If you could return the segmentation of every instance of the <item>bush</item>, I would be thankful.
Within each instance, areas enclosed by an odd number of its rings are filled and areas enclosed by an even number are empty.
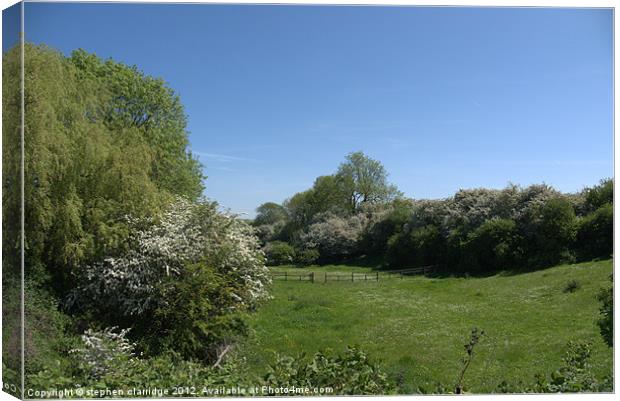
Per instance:
[[[38,371],[50,363],[54,363],[73,346],[75,338],[71,337],[67,333],[71,325],[70,317],[59,311],[59,302],[47,289],[43,288],[29,280],[25,281],[25,321],[27,325],[24,354],[25,358],[25,369],[27,374]],[[2,297],[3,311],[2,334],[3,343],[2,352],[2,359],[7,368],[16,372],[20,371],[22,346],[20,341],[21,321],[20,292],[21,286],[19,281],[7,276],[3,277],[3,290]]]
[[[536,392],[546,393],[571,392],[592,392],[611,391],[606,382],[599,383],[592,372],[589,361],[591,354],[591,344],[587,342],[574,342],[570,341],[567,346],[567,350],[563,359],[564,364],[557,370],[552,373],[549,380],[546,376],[540,374],[536,375],[537,382],[533,390]]]
[[[444,240],[436,226],[428,225],[423,227],[393,235],[389,240],[387,247],[386,258],[390,266],[398,268],[420,266],[426,266],[436,264],[443,253],[446,245]]]
[[[576,291],[580,288],[581,288],[581,285],[577,280],[571,279],[566,284],[563,290],[564,293],[572,293]]]
[[[585,216],[580,222],[578,226],[576,246],[578,255],[581,260],[587,260],[599,257],[609,257],[613,252],[613,204],[607,203],[599,208],[591,214]]]
[[[586,202],[586,206],[590,211],[594,211],[607,204],[613,204],[613,179],[602,179],[599,184],[585,191]]]
[[[560,197],[552,197],[541,205],[535,206],[529,210],[527,220],[521,222],[520,228],[523,238],[522,246],[525,251],[530,264],[534,266],[549,266],[564,262],[572,262],[572,256],[569,250],[573,248],[576,233],[577,223],[574,211],[569,201]]]
[[[488,272],[500,269],[505,269],[513,267],[519,262],[518,237],[516,230],[516,225],[513,220],[505,219],[493,219],[485,222],[473,232],[468,235],[467,239],[462,245],[463,258],[461,261],[461,269],[471,272]]]
[[[128,341],[126,337],[129,329],[118,330],[114,327],[112,328],[106,328],[102,331],[87,330],[81,337],[83,345],[70,351],[76,355],[78,363],[78,369],[84,372],[86,376],[95,379],[99,379],[107,373],[111,371],[115,366],[130,362],[134,356],[133,352],[135,345]]]
[[[363,237],[363,247],[367,255],[384,255],[387,250],[388,239],[398,232],[400,232],[411,216],[412,210],[412,202],[398,199],[389,204],[391,205],[384,210],[374,214]]]
[[[317,352],[310,361],[306,361],[303,354],[296,358],[278,355],[275,363],[270,366],[270,371],[264,378],[264,385],[274,387],[288,387],[332,388],[334,392],[327,395],[348,395],[389,394],[394,388],[378,365],[372,362],[363,351],[355,347],[348,347],[344,354],[335,355],[325,352]]]
[[[293,263],[296,257],[296,253],[294,248],[287,243],[279,241],[274,241],[267,244],[264,249],[266,256],[268,265],[272,266],[289,264]]]
[[[319,251],[315,249],[304,249],[296,252],[296,262],[302,265],[310,265],[316,263],[320,257]]]
[[[204,397],[216,395],[202,392],[203,387],[214,389],[229,388],[247,388],[252,387],[257,383],[249,380],[247,370],[240,359],[233,356],[217,367],[206,366],[200,363],[185,360],[175,353],[170,352],[153,358],[145,359],[126,355],[122,358],[116,358],[116,363],[109,366],[101,376],[93,377],[81,371],[79,367],[84,365],[85,361],[77,355],[72,356],[72,368],[62,369],[52,365],[46,369],[26,377],[27,388],[35,390],[47,390],[51,388],[113,389],[151,389],[168,390],[171,397],[172,389],[177,389],[177,396],[183,396]],[[161,398],[166,396],[154,393],[143,395],[138,393],[133,396],[142,398],[155,397]]]
[[[226,347],[239,337],[247,334],[247,326],[238,312],[246,309],[239,305],[238,293],[243,293],[243,284],[218,271],[204,261],[186,266],[179,276],[162,285],[162,294],[168,301],[155,311],[152,323],[148,328],[147,337],[148,344],[157,351],[171,349],[188,359],[198,359],[211,362],[216,361]]]
[[[110,256],[102,262],[84,267],[78,285],[67,301],[68,306],[81,313],[96,314],[98,321],[111,325],[134,328],[135,336],[149,333],[156,344],[178,337],[187,340],[187,348],[183,349],[184,356],[199,348],[198,339],[202,342],[200,348],[209,350],[221,337],[213,332],[221,328],[242,327],[229,319],[232,313],[241,313],[252,309],[262,300],[268,297],[266,286],[269,282],[262,252],[251,227],[234,217],[218,213],[214,203],[194,203],[178,200],[156,221],[133,220],[131,224],[135,229],[129,251],[121,256]],[[191,321],[178,314],[190,312],[196,321]],[[162,329],[161,333],[153,333],[154,328]],[[187,298],[179,299],[179,293]],[[170,327],[172,321],[178,327]],[[180,341],[176,346],[184,347]],[[195,357],[205,357],[202,353]]]
[[[358,243],[366,227],[368,219],[364,214],[358,214],[348,217],[341,217],[329,214],[322,217],[323,219],[309,226],[307,232],[301,235],[300,240],[302,247],[308,249],[318,249],[322,258],[328,260],[334,260],[341,259],[353,256],[358,252]]]
[[[612,286],[600,290],[597,298],[601,304],[599,311],[600,311],[601,317],[597,322],[602,336],[608,346],[613,347],[613,276],[609,276],[612,282]]]

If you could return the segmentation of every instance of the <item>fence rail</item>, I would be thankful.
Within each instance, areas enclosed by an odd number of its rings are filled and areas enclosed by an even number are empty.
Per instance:
[[[293,273],[283,272],[272,272],[271,275],[273,279],[277,279],[285,281],[306,281],[315,282],[315,273],[313,272],[308,273],[304,274]]]
[[[286,272],[271,272],[271,277],[275,280],[301,282],[325,282],[332,281],[341,282],[372,281],[378,281],[382,278],[398,278],[402,279],[406,276],[418,275],[419,274],[425,275],[432,271],[434,266],[424,266],[422,267],[408,268],[396,270],[359,273],[355,272],[347,273],[333,273],[325,272],[321,281],[315,272],[304,273]]]

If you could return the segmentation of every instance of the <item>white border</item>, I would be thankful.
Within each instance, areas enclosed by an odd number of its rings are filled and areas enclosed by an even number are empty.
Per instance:
[[[231,0],[207,1],[185,1],[163,0],[135,1],[114,1],[64,0],[57,2],[78,3],[161,3],[195,4],[204,3],[229,4],[283,4],[316,5],[353,5],[386,6],[470,6],[493,7],[592,7],[615,8],[618,1],[612,0],[567,1],[563,0],[523,0],[519,1],[509,0],[500,1],[494,0],[475,0],[471,1],[457,0],[428,0],[424,1],[396,0],[383,1],[343,0],[334,1],[324,0],[307,1],[299,0],[290,0],[283,2],[252,0],[235,1]],[[475,395],[467,396],[468,399],[477,400],[487,400],[502,397],[512,400],[528,400],[564,397],[602,400],[615,399],[614,394],[562,394],[560,395]],[[615,14],[614,17],[614,128],[614,160],[620,145],[615,139],[615,122],[618,111],[618,107],[615,101],[617,93],[617,89],[615,85],[615,77],[618,72],[618,66],[615,62],[616,48],[618,41],[618,34],[615,28]],[[618,203],[619,198],[618,191],[615,191],[614,208],[614,249],[616,249],[616,242],[620,236],[620,225],[616,224],[619,210]],[[614,349],[614,388],[618,390],[620,382],[618,375],[620,365]],[[0,4],[3,9],[17,3],[13,0],[0,0]],[[393,396],[389,399],[416,399],[430,396]],[[0,391],[0,401],[16,399],[6,393]],[[614,177],[620,177],[620,167],[614,163]],[[321,399],[333,401],[343,397],[321,397]],[[448,399],[455,396],[431,396],[435,399]],[[614,344],[618,344],[619,335],[615,329]],[[366,397],[366,399],[379,400],[387,397],[373,397]],[[25,0],[29,2],[52,2],[45,0]],[[22,328],[23,330],[23,299],[24,295],[22,289]],[[614,322],[616,322],[619,314],[615,307]],[[23,50],[22,52],[22,92],[23,90]],[[229,400],[247,400],[247,398],[225,398]],[[22,200],[24,179],[22,166]],[[614,286],[614,305],[617,291]],[[24,23],[23,16],[23,3],[22,6],[22,28]],[[22,278],[23,274],[24,262],[22,257]],[[22,141],[22,164],[24,150]],[[23,112],[22,114],[22,137],[23,133]],[[22,330],[22,345],[24,338],[24,334]],[[0,183],[2,176],[0,167]],[[22,208],[22,223],[24,217]]]

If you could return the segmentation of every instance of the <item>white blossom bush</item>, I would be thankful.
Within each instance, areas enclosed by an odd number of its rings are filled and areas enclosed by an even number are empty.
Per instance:
[[[116,313],[126,316],[137,316],[164,306],[166,302],[164,284],[179,276],[187,264],[207,261],[214,269],[240,284],[235,286],[234,304],[226,306],[230,309],[244,309],[253,305],[268,295],[266,285],[270,282],[262,251],[252,228],[233,215],[218,213],[216,204],[209,202],[193,203],[178,198],[158,219],[144,220],[130,219],[130,226],[134,228],[128,251],[121,256],[109,256],[100,262],[85,266],[78,274],[76,287],[67,299],[67,306]]]
[[[368,224],[368,218],[363,212],[349,217],[341,217],[333,215],[328,215],[322,220],[310,225],[307,231],[301,235],[300,240],[304,249],[318,249],[322,257],[328,259],[346,257],[354,255],[358,249],[358,245]]]
[[[130,329],[124,329],[117,331],[116,327],[109,327],[101,331],[95,331],[91,329],[86,330],[81,336],[82,346],[69,351],[76,357],[79,368],[84,371],[90,378],[99,379],[116,367],[116,365],[124,363],[131,363],[135,356],[134,353],[135,344],[131,343],[126,337]]]

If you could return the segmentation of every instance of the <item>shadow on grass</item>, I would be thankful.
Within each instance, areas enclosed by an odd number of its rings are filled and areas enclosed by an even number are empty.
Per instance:
[[[458,272],[445,265],[436,265],[432,267],[431,271],[427,272],[424,276],[437,279],[444,278],[485,278],[494,276],[507,277],[530,273],[537,271],[543,271],[562,264],[576,264],[603,261],[613,259],[610,257],[606,258],[598,258],[590,260],[582,260],[574,262],[568,261],[551,264],[540,264],[532,263],[524,267],[497,269],[482,271],[468,271],[464,268],[460,268]],[[380,257],[372,257],[360,256],[354,258],[338,261],[332,261],[319,264],[319,266],[330,265],[341,265],[351,267],[358,267],[369,268],[375,272],[386,272],[421,267],[423,266],[409,266],[398,268],[388,265],[386,261]],[[419,273],[404,273],[404,277],[411,276],[419,276]],[[312,266],[308,266],[310,271]],[[304,268],[303,265],[298,267]]]

